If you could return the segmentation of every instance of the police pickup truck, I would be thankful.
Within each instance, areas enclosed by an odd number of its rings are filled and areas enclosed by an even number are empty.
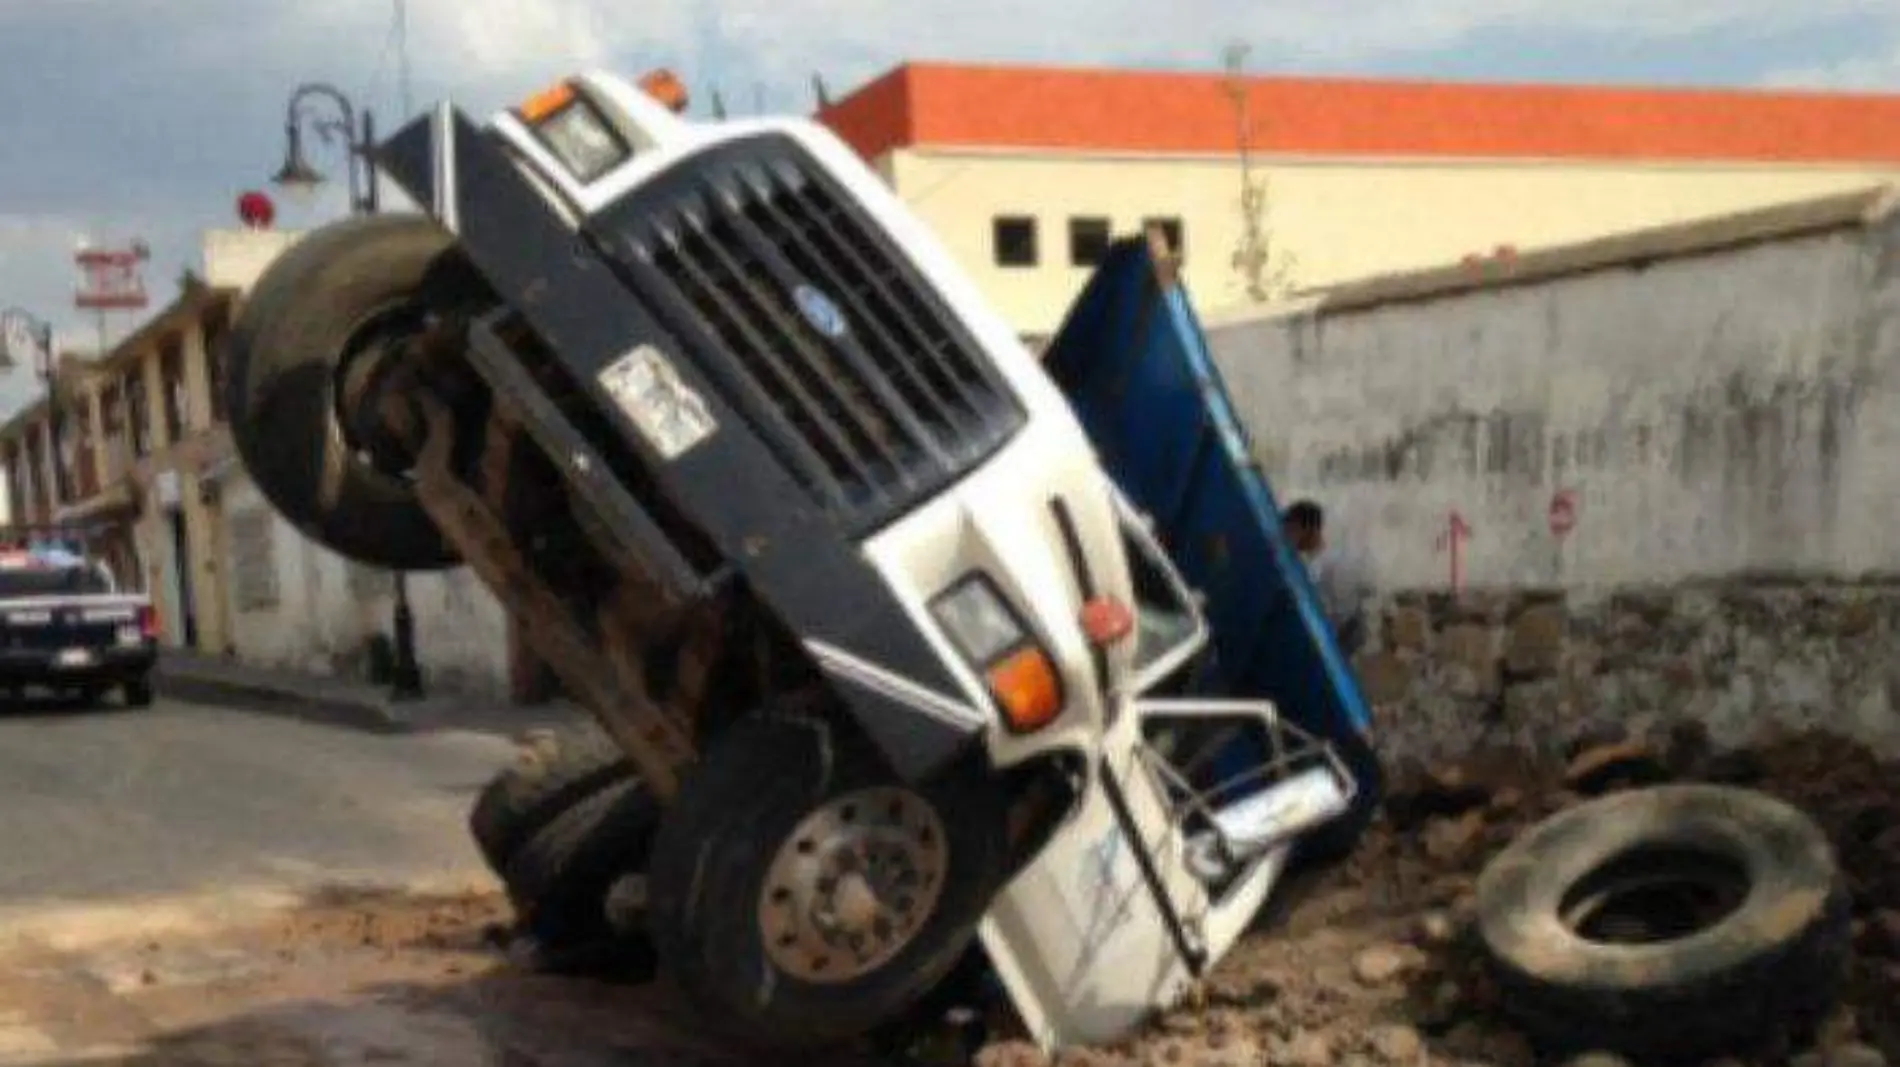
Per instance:
[[[128,706],[141,707],[152,703],[151,672],[156,660],[157,617],[147,596],[122,592],[109,569],[98,562],[55,547],[0,552],[0,691],[15,701],[29,688],[40,688],[95,704],[111,689],[120,688]]]

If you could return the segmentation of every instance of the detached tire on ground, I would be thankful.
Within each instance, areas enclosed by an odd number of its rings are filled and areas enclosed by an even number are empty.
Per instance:
[[[733,1040],[764,1050],[812,1049],[856,1038],[898,1018],[950,972],[964,955],[1005,867],[1001,788],[969,764],[916,788],[899,784],[855,734],[819,720],[764,718],[734,724],[698,764],[662,821],[649,864],[649,930],[662,970]]]
[[[1699,1058],[1742,1051],[1782,1033],[1798,1036],[1818,1023],[1840,994],[1851,946],[1849,900],[1831,848],[1822,831],[1798,810],[1760,793],[1718,786],[1681,785],[1630,791],[1569,809],[1532,828],[1493,860],[1477,882],[1478,932],[1498,980],[1503,1008],[1534,1041],[1557,1053],[1606,1048],[1639,1059]]]
[[[236,448],[259,493],[305,535],[344,556],[372,566],[409,570],[441,569],[459,562],[422,508],[400,470],[392,470],[387,446],[375,448],[376,462],[366,457],[372,446],[346,433],[337,400],[341,380],[387,337],[415,330],[422,311],[474,301],[480,288],[452,251],[451,238],[432,220],[419,215],[390,214],[354,218],[317,229],[284,252],[261,276],[233,327],[226,367],[225,397]]]

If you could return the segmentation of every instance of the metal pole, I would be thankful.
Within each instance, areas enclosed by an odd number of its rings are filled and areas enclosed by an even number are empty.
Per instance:
[[[362,139],[359,149],[360,161],[365,183],[364,208],[366,213],[373,214],[379,212],[379,197],[377,177],[373,161],[373,155],[375,144],[373,114],[365,109],[362,118]]]
[[[390,696],[392,700],[415,700],[426,696],[416,652],[414,618],[409,598],[405,571],[398,569],[393,572],[394,599],[392,625],[395,659],[393,663]],[[356,167],[360,164],[364,191],[354,206],[364,214],[373,214],[379,210],[378,184],[373,159],[375,145],[373,115],[365,109],[362,116],[361,141],[351,147],[352,187],[356,181]]]

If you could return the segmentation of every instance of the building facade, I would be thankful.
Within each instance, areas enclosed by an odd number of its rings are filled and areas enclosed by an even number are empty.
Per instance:
[[[1900,176],[1900,96],[1431,83],[1295,78],[1231,79],[1203,74],[906,64],[819,112],[938,234],[1002,313],[1026,335],[1052,332],[1109,239],[1157,224],[1175,236],[1195,303],[1208,311],[1251,302],[1249,272],[1235,265],[1237,254],[1260,248],[1258,279],[1271,296],[1362,277],[1518,251],[1848,190]],[[1265,188],[1260,211],[1243,211],[1242,129],[1250,163],[1244,173]],[[1258,221],[1256,242],[1246,242],[1249,215]]]
[[[305,539],[264,501],[235,457],[220,386],[227,337],[249,288],[271,260],[301,236],[287,231],[213,231],[204,237],[204,276],[192,278],[172,301],[98,359],[62,358],[53,393],[15,414],[0,430],[0,456],[14,522],[67,529],[110,564],[122,584],[149,593],[160,615],[163,642],[171,648],[234,658],[249,665],[368,677],[376,645],[390,639],[394,576],[344,559]],[[409,578],[419,659],[432,685],[499,697],[511,688],[511,635],[506,615],[478,580],[461,569]]]

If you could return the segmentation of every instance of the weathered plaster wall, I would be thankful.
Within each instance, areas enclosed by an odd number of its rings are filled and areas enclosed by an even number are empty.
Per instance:
[[[1327,505],[1339,535],[1360,539],[1378,566],[1384,589],[1446,586],[1451,578],[1450,530],[1455,512],[1470,532],[1460,539],[1463,575],[1470,587],[1544,585],[1572,588],[1681,579],[1765,569],[1844,574],[1900,569],[1900,222],[1889,216],[1875,223],[1698,256],[1642,262],[1542,282],[1331,312],[1321,308],[1210,327],[1213,352],[1282,498],[1311,494]],[[1574,495],[1579,523],[1566,539],[1550,534],[1548,506],[1560,490]]]
[[[1656,735],[1683,717],[1699,721],[1718,745],[1744,744],[1768,726],[1828,727],[1855,737],[1886,753],[1900,753],[1900,669],[1892,652],[1900,642],[1900,577],[1852,582],[1823,579],[1763,578],[1632,588],[1599,595],[1548,589],[1472,594],[1402,593],[1383,600],[1372,613],[1371,639],[1356,661],[1368,697],[1377,709],[1381,748],[1392,760],[1436,764],[1498,749],[1554,759],[1574,740],[1609,727]]]
[[[367,641],[376,633],[391,634],[393,583],[388,573],[359,568],[305,538],[273,511],[242,474],[233,476],[224,496],[231,579],[226,583],[238,659],[249,664],[359,677],[368,672]],[[507,619],[495,598],[465,567],[444,572],[410,575],[408,589],[415,625],[417,657],[430,688],[505,700],[508,692]]]

